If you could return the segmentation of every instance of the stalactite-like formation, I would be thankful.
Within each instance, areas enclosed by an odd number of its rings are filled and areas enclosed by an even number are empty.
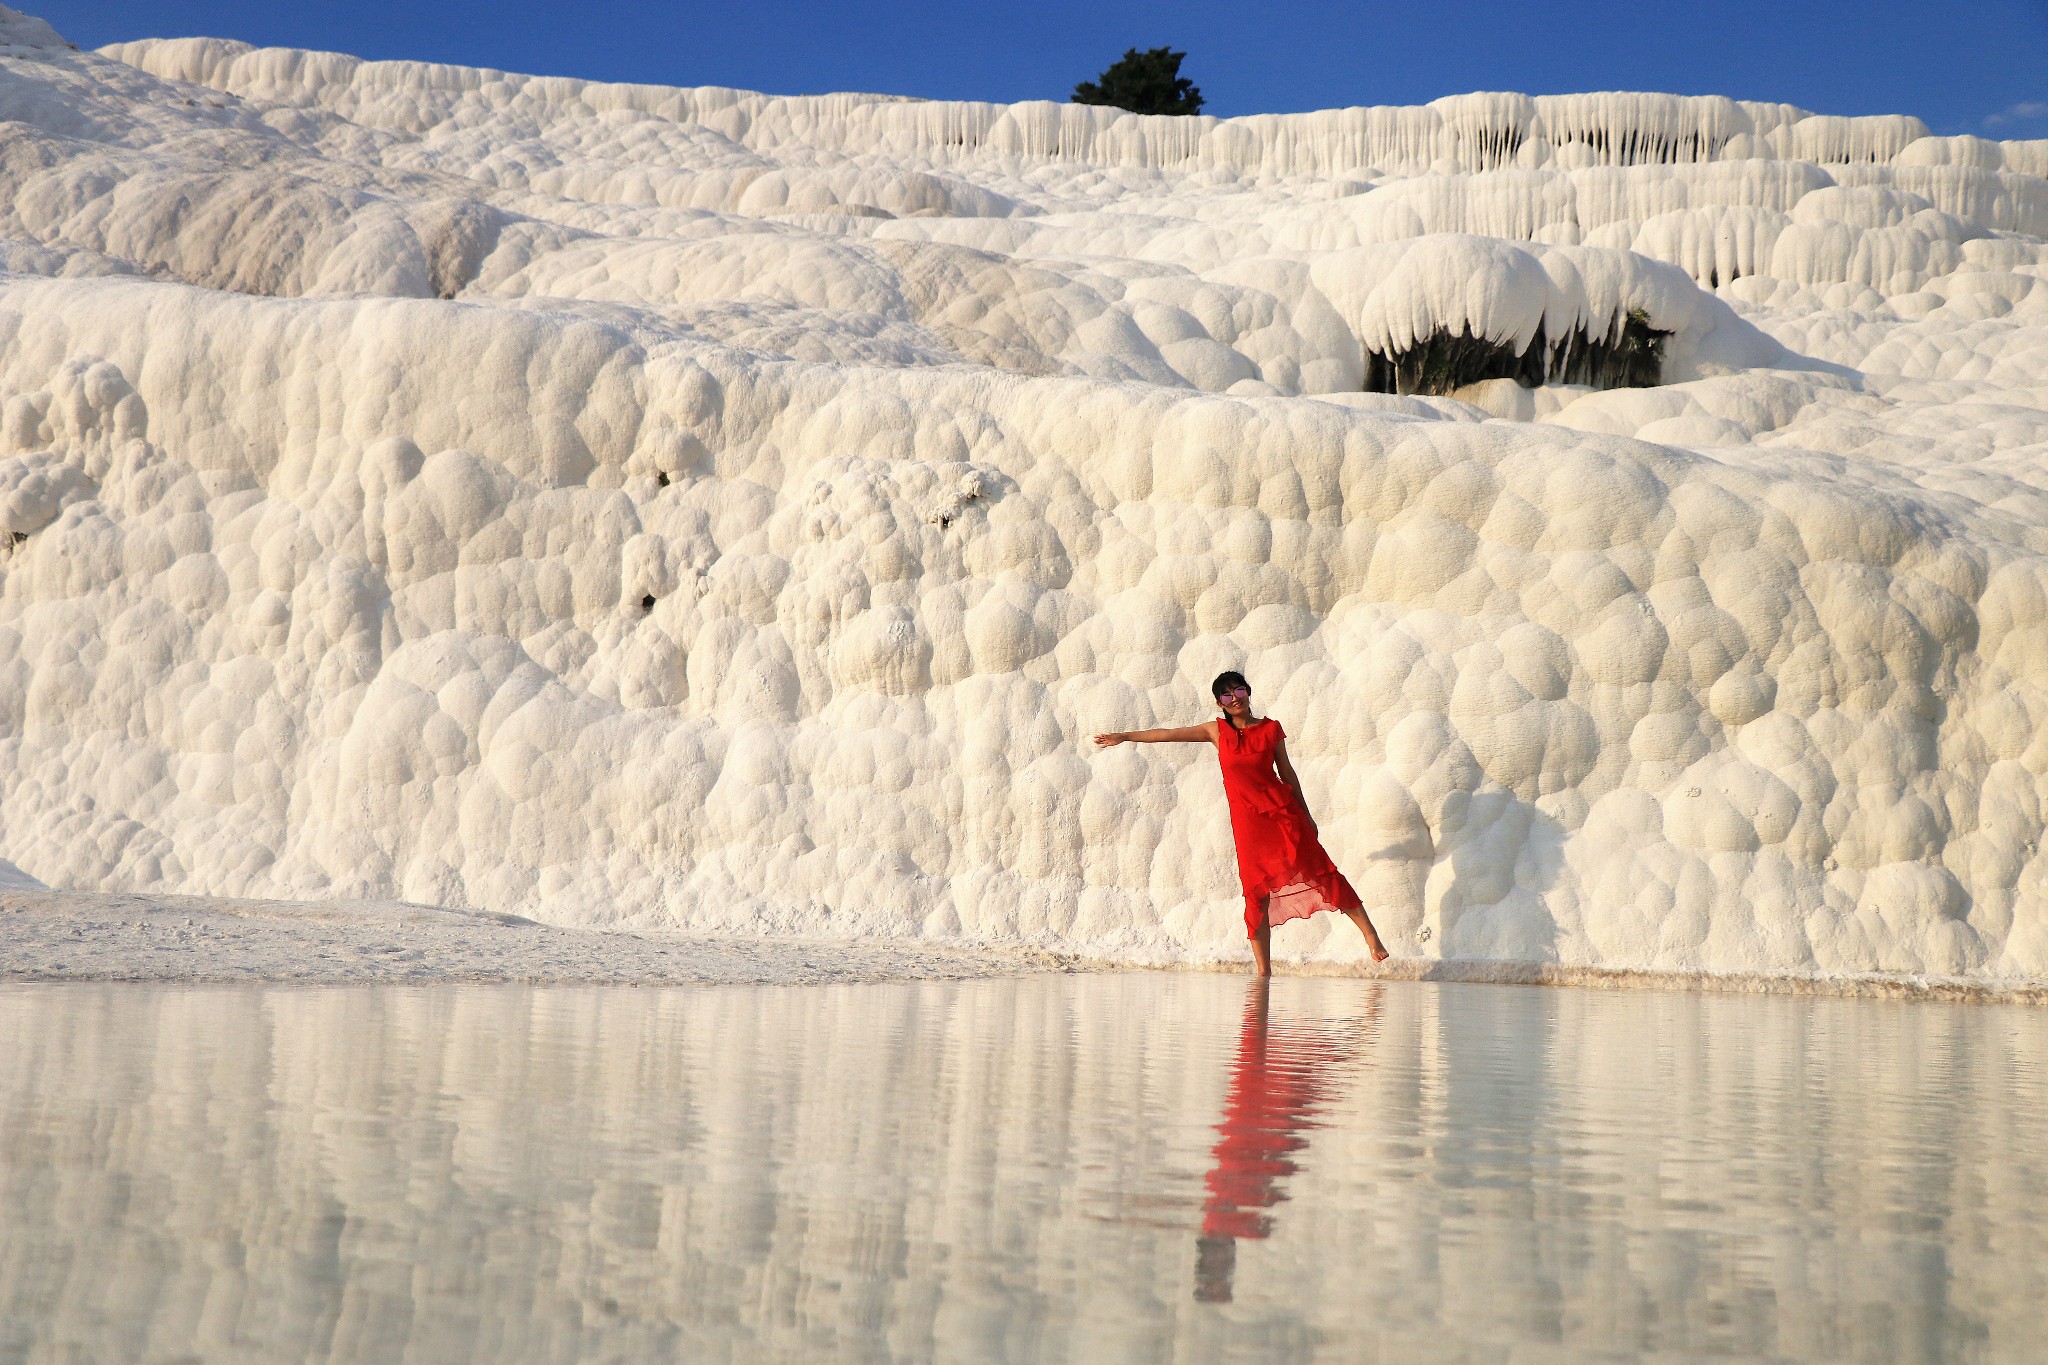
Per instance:
[[[927,101],[848,93],[786,97],[727,89],[616,85],[406,62],[367,62],[336,54],[259,49],[213,38],[127,42],[106,51],[155,73],[261,99],[312,92],[326,108],[354,122],[411,136],[507,102],[542,127],[599,112],[702,124],[756,153],[797,145],[930,158],[954,166],[988,155],[1288,176],[1341,174],[1375,168],[1409,175],[1445,162],[1472,173],[1543,162],[1562,148],[1604,166],[1664,166],[1787,155],[1822,164],[1883,163],[1931,132],[1919,119],[1893,115],[1848,118],[1813,114],[1793,106],[1651,92],[1587,92],[1533,97],[1503,92],[1461,93],[1418,106],[1355,108],[1240,118],[1136,115],[1109,108],[1038,101],[1012,104]]]
[[[1596,334],[1577,328],[1551,343],[1540,324],[1528,346],[1519,352],[1509,343],[1474,335],[1468,327],[1455,334],[1440,330],[1393,356],[1366,352],[1364,391],[1409,395],[1447,395],[1462,387],[1492,379],[1511,378],[1528,389],[1547,384],[1577,385],[1600,389],[1653,387],[1660,382],[1665,341],[1672,333],[1652,327],[1644,311],[1632,308],[1621,318],[1618,326]]]

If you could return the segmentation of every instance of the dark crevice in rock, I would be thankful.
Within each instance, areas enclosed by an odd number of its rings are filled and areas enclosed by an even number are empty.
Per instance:
[[[1474,336],[1468,328],[1456,334],[1440,330],[1408,350],[1389,357],[1368,350],[1363,390],[1370,392],[1443,396],[1465,386],[1490,379],[1511,378],[1526,388],[1555,383],[1599,388],[1650,387],[1660,383],[1664,343],[1672,333],[1651,327],[1644,312],[1631,309],[1618,332],[1591,335],[1579,328],[1552,345],[1540,324],[1527,347],[1518,353],[1511,344]]]

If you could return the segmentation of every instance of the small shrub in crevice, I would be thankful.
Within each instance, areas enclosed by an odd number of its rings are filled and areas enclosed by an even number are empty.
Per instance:
[[[1558,383],[1604,389],[1654,386],[1660,383],[1665,343],[1671,332],[1651,327],[1643,309],[1630,309],[1618,330],[1592,336],[1578,328],[1552,345],[1540,324],[1528,346],[1519,353],[1508,343],[1476,337],[1467,329],[1455,334],[1439,331],[1392,357],[1367,351],[1363,389],[1368,392],[1443,396],[1468,385],[1492,379],[1511,378],[1526,388]]]

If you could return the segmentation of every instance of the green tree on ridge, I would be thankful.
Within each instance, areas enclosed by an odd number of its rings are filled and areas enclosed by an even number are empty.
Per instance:
[[[1179,76],[1179,67],[1186,54],[1163,46],[1142,53],[1131,47],[1094,81],[1083,81],[1074,87],[1072,103],[1111,106],[1140,114],[1191,115],[1199,113],[1205,100],[1192,80]]]

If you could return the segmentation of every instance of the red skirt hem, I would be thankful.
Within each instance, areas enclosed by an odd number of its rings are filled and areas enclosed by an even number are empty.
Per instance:
[[[1262,895],[1246,895],[1246,922],[1248,938],[1255,938],[1261,925],[1274,926],[1325,911],[1342,911],[1362,908],[1362,902],[1346,878],[1334,869],[1318,874],[1298,873],[1279,886]]]

